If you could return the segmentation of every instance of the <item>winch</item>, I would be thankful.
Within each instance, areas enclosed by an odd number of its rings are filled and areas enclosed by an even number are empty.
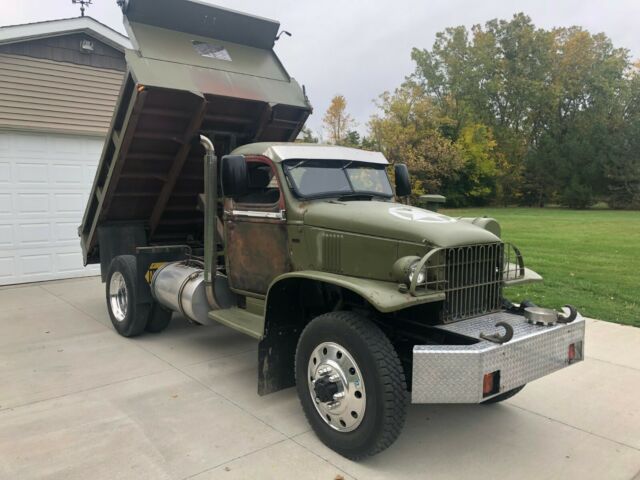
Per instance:
[[[568,316],[553,309],[534,306],[528,307],[524,309],[524,315],[529,323],[534,324],[548,326],[552,326],[558,323],[571,323],[577,316],[577,310],[572,305],[564,305],[570,311]]]

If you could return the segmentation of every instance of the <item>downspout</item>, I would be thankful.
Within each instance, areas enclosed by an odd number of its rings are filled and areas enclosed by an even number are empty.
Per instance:
[[[200,134],[200,143],[205,148],[204,165],[205,209],[204,250],[205,265],[204,269],[205,285],[206,294],[209,305],[212,309],[218,307],[215,297],[213,287],[213,280],[217,267],[218,256],[217,251],[218,240],[216,227],[218,198],[217,197],[217,159],[213,142],[206,136]]]

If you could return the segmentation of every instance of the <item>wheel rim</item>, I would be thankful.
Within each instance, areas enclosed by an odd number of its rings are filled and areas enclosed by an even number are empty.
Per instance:
[[[325,423],[335,430],[342,432],[348,432],[356,429],[363,420],[366,406],[366,395],[364,381],[360,370],[352,355],[341,345],[331,342],[325,342],[318,345],[311,353],[308,364],[308,388],[313,402],[318,413]]]
[[[128,293],[126,283],[122,274],[116,271],[112,274],[109,286],[109,299],[112,313],[116,320],[119,322],[123,322],[127,314],[128,300]]]

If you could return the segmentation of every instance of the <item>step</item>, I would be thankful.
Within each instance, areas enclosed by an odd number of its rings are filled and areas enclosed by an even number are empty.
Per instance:
[[[259,340],[263,337],[264,319],[262,316],[251,313],[244,309],[234,307],[229,309],[213,310],[208,313],[209,318],[232,328]]]

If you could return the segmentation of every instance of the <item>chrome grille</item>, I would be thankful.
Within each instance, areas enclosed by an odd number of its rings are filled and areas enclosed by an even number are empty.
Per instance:
[[[448,323],[500,310],[501,302],[502,275],[504,256],[504,246],[501,242],[492,244],[472,245],[444,249],[442,256],[444,271],[444,282],[441,282],[446,294],[442,315],[443,322]]]

